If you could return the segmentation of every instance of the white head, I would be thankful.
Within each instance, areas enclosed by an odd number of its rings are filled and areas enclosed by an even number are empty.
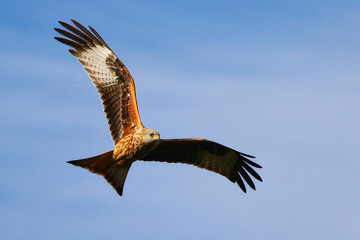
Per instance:
[[[154,145],[154,148],[160,140],[160,136],[159,133],[154,130],[145,128],[141,131],[143,131],[143,143],[146,145]]]

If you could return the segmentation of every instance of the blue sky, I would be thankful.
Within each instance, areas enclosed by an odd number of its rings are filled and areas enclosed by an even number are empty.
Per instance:
[[[0,12],[0,105],[1,109],[0,160],[0,231],[3,239],[250,239],[356,239],[360,234],[359,150],[360,146],[360,67],[360,3],[356,1],[108,1],[58,1],[20,1],[3,2]],[[258,190],[245,193],[222,176],[187,165],[137,162],[133,164],[125,183],[124,196],[120,198],[102,177],[69,165],[65,161],[93,156],[112,149],[112,142],[97,92],[78,62],[53,37],[57,35],[53,28],[59,27],[58,20],[67,21],[72,18],[96,29],[129,69],[135,79],[139,109],[143,124],[158,131],[163,138],[203,137],[256,156],[263,169],[259,171],[265,182],[256,184]]]

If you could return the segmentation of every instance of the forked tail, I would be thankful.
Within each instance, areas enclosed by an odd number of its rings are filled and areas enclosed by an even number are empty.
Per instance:
[[[84,159],[69,161],[67,163],[84,168],[88,170],[93,173],[101,175],[110,183],[120,196],[122,196],[123,188],[125,180],[131,164],[123,165],[118,164],[113,158],[113,151],[109,151],[100,155]]]

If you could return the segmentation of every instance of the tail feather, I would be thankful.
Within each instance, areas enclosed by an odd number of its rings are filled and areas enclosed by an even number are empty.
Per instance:
[[[105,178],[114,188],[120,196],[122,196],[124,183],[128,172],[131,165],[122,165],[114,164],[107,172],[105,176]]]
[[[111,151],[92,157],[84,159],[70,161],[66,162],[69,163],[75,166],[78,166],[89,170],[90,172],[98,174],[105,176],[106,173],[110,167],[116,163],[113,159],[112,157],[113,155],[113,151]]]
[[[132,164],[122,165],[118,164],[113,158],[113,151],[109,151],[100,155],[84,159],[69,161],[67,163],[84,168],[88,170],[93,173],[101,175],[108,181],[117,192],[122,197],[123,188],[126,177],[129,170]]]

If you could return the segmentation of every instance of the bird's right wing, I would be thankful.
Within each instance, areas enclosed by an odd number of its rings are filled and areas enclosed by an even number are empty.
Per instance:
[[[55,28],[56,31],[67,38],[54,37],[55,39],[73,48],[68,51],[76,57],[83,66],[97,89],[103,104],[106,117],[108,122],[111,135],[115,144],[120,140],[124,132],[128,127],[137,126],[142,126],[138,112],[136,99],[134,82],[129,72],[122,62],[117,57],[97,32],[89,26],[90,31],[76,21],[72,20],[75,27],[63,22],[59,22],[66,30]]]
[[[246,188],[243,179],[251,188],[255,190],[255,186],[249,174],[257,180],[262,181],[261,177],[254,171],[253,167],[258,168],[262,167],[247,158],[254,158],[254,157],[234,150],[217,143],[204,139],[161,139],[159,145],[150,153],[141,159],[145,161],[156,161],[174,163],[182,163],[191,164],[225,176],[232,182],[236,182],[243,191],[246,192]]]

